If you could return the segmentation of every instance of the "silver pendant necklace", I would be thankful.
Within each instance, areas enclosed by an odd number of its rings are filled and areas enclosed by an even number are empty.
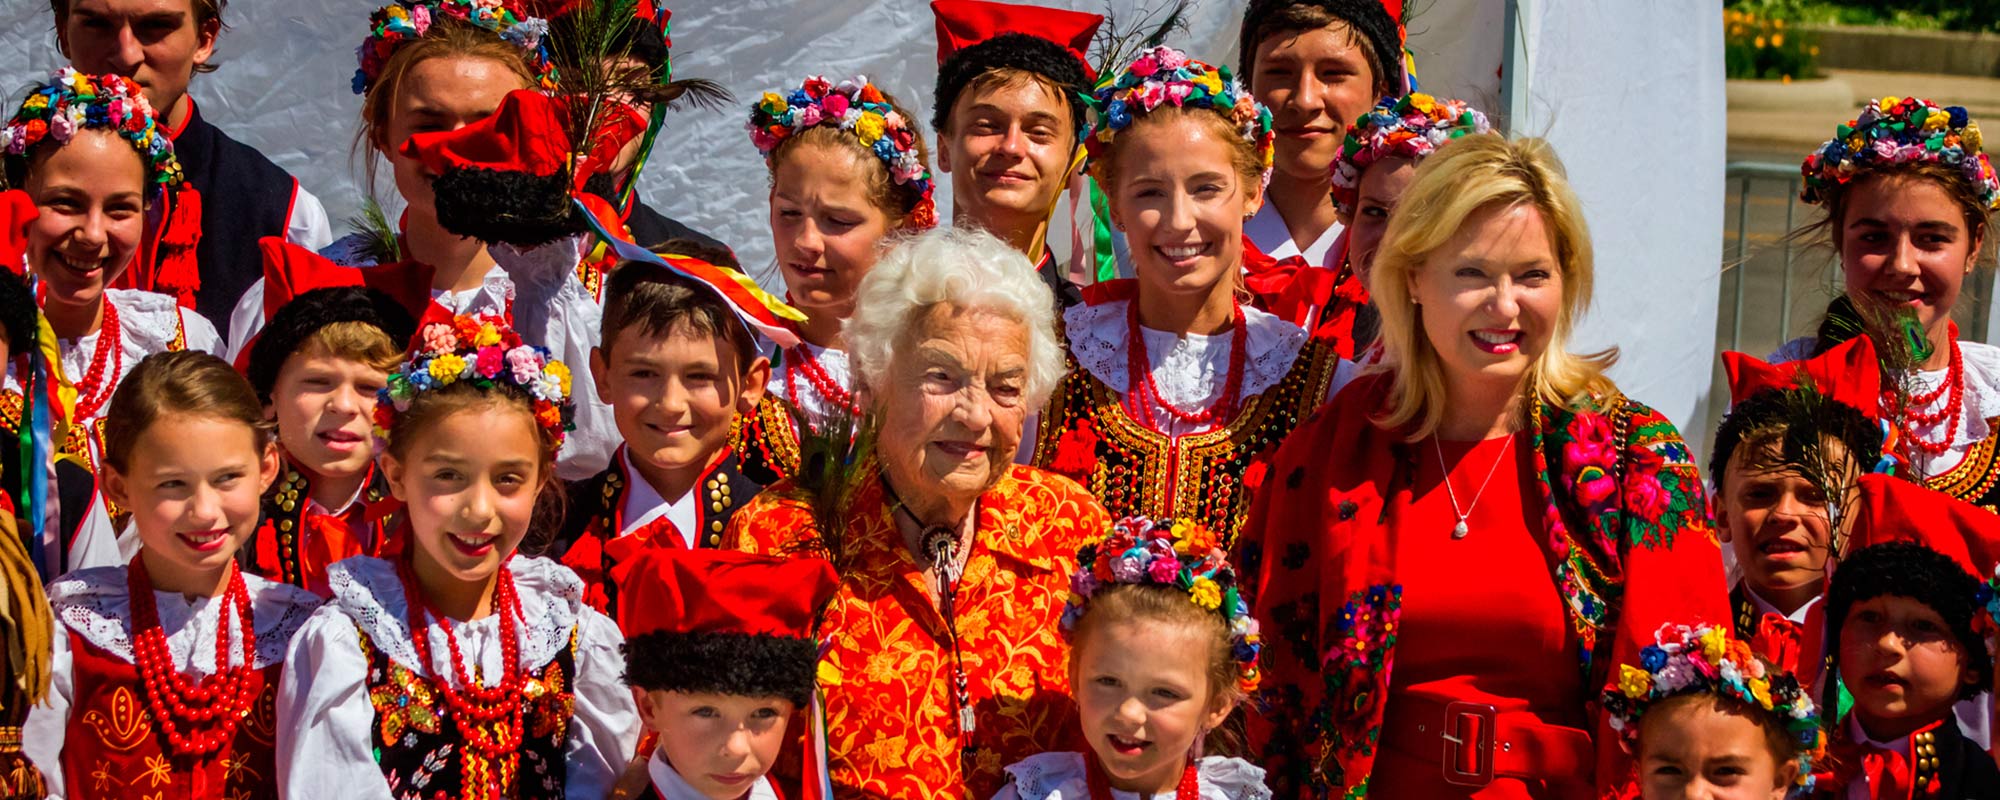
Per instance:
[[[1452,486],[1450,472],[1443,459],[1441,445],[1437,436],[1433,436],[1434,449],[1441,471],[1441,479],[1444,484],[1457,521],[1452,530],[1452,539],[1464,539],[1469,533],[1468,518],[1496,472],[1498,466],[1506,457],[1511,448],[1513,436],[1510,432],[1503,444],[1500,455],[1494,461],[1487,475],[1467,506],[1461,509],[1456,499],[1455,492]]]

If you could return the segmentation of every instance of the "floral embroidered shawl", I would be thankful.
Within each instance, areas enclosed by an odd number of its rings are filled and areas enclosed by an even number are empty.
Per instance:
[[[1349,387],[1286,440],[1265,476],[1242,537],[1244,571],[1258,576],[1254,612],[1265,628],[1265,680],[1250,732],[1278,797],[1366,797],[1391,679],[1402,597],[1393,527],[1384,524],[1388,500],[1408,488],[1413,462],[1401,435],[1382,430],[1367,419],[1387,392],[1386,376],[1370,376]],[[1674,424],[1643,404],[1623,399],[1611,410],[1590,399],[1565,408],[1539,403],[1531,416],[1534,466],[1543,492],[1545,553],[1579,643],[1577,662],[1586,687],[1602,686],[1609,666],[1634,657],[1662,623],[1728,622],[1726,589],[1700,477]],[[1628,780],[1632,768],[1592,706],[1598,791]]]

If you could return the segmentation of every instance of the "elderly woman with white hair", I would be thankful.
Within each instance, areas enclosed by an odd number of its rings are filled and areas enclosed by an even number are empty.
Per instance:
[[[1595,699],[1621,663],[1632,664],[1664,624],[1728,620],[1718,551],[1696,467],[1672,422],[1622,393],[1604,372],[1613,355],[1571,353],[1566,339],[1591,298],[1592,249],[1579,204],[1548,144],[1484,133],[1452,140],[1419,165],[1390,222],[1367,280],[1382,317],[1382,361],[1299,427],[1276,454],[1243,535],[1264,545],[1253,612],[1264,625],[1264,702],[1250,729],[1278,796],[1342,796],[1362,789],[1383,797],[1603,797],[1633,774]]]
[[[831,780],[841,796],[912,798],[988,797],[1001,787],[1003,766],[1035,753],[1066,747],[1077,726],[1066,680],[1067,648],[1058,627],[1068,589],[1068,562],[1085,539],[1108,528],[1108,512],[1076,484],[1057,475],[1012,463],[1028,413],[1045,402],[1064,366],[1054,329],[1053,298],[1023,255],[987,233],[950,229],[906,239],[882,257],[859,285],[854,312],[844,327],[866,411],[877,433],[872,455],[850,477],[837,531],[821,529],[829,513],[801,484],[808,474],[775,483],[733,517],[728,541],[743,551],[827,557],[841,573],[841,589],[826,611],[821,636],[830,643],[821,663]]]

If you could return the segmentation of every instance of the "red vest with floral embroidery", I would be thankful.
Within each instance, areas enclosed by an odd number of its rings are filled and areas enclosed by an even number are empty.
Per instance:
[[[283,663],[257,670],[251,677],[259,692],[250,714],[239,723],[234,741],[214,755],[198,758],[172,756],[166,736],[147,708],[144,688],[135,665],[92,644],[74,631],[69,631],[75,703],[70,711],[60,762],[71,797],[138,799],[171,797],[204,798],[278,798],[274,753],[276,720],[275,693]]]

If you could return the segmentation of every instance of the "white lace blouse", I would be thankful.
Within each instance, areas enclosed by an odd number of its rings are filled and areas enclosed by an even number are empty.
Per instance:
[[[773,367],[766,391],[795,405],[812,417],[821,417],[834,407],[809,380],[801,367],[788,361],[790,354],[777,351],[772,357]],[[826,348],[802,342],[800,346],[809,352],[834,384],[852,392],[854,385],[849,358],[845,351]]]
[[[121,660],[135,664],[131,635],[132,613],[125,566],[76,569],[48,586],[52,614],[59,625],[52,640],[51,689],[45,703],[32,709],[23,729],[23,751],[42,768],[52,800],[67,796],[60,761],[71,708],[77,704],[70,633]],[[215,656],[222,604],[207,596],[189,600],[179,593],[155,592],[154,598],[158,616],[174,665],[181,674],[200,679],[216,673]],[[252,667],[259,670],[284,660],[291,639],[320,605],[320,599],[304,589],[246,574],[244,580],[251,600],[253,629],[257,638]],[[241,636],[232,612],[230,619],[231,654],[240,652]]]
[[[1183,410],[1208,408],[1223,394],[1236,330],[1214,335],[1180,335],[1141,327],[1151,374],[1161,398]],[[1129,300],[1115,300],[1092,305],[1076,305],[1063,312],[1071,353],[1079,365],[1103,385],[1129,399],[1134,390],[1129,379],[1130,358],[1135,357],[1128,346]],[[1240,400],[1256,397],[1285,378],[1309,338],[1306,331],[1268,313],[1247,306],[1243,308],[1246,359],[1240,381]],[[1163,433],[1177,435],[1198,433],[1212,426],[1185,423],[1150,401],[1152,417]]]
[[[422,676],[451,676],[450,655],[441,625],[433,621],[426,627],[433,663],[419,664],[407,624],[408,605],[394,565],[381,559],[355,556],[329,568],[331,600],[307,621],[294,640],[277,699],[276,769],[282,795],[294,798],[340,797],[344,800],[390,800],[390,789],[371,751],[375,715],[367,690],[369,664],[362,651],[357,629],[390,659]],[[544,558],[515,557],[509,561],[524,617],[518,627],[520,667],[533,670],[548,664],[568,645],[573,629],[578,637],[573,685],[574,707],[566,750],[568,797],[602,797],[608,793],[637,746],[641,723],[630,693],[623,684],[622,636],[611,619],[583,604],[583,583],[572,571]],[[502,670],[497,614],[453,625],[468,671],[497,676]]]
[[[1006,768],[1009,781],[993,800],[1091,800],[1085,758],[1095,756],[1073,752],[1053,752],[1031,756]],[[1199,797],[1205,800],[1267,800],[1273,796],[1264,784],[1265,770],[1242,759],[1211,756],[1201,759],[1198,765]],[[1139,794],[1112,789],[1113,800],[1148,800]]]

